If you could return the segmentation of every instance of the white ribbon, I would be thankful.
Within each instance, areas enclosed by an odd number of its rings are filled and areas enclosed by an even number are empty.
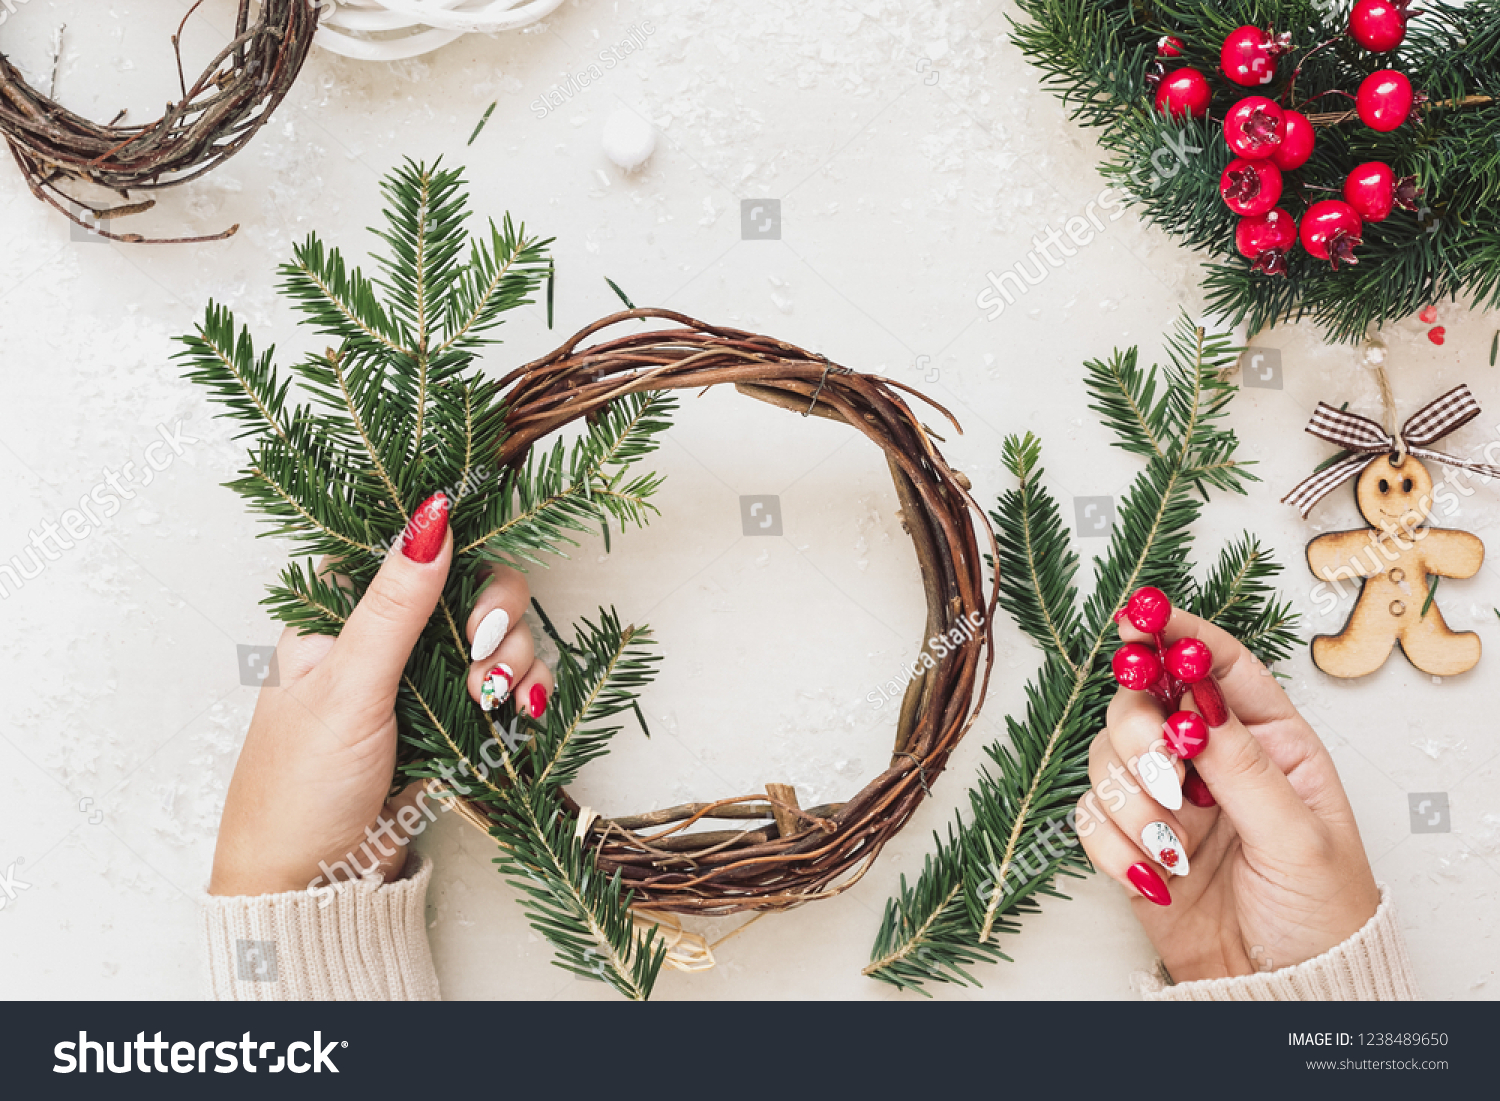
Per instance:
[[[557,9],[563,0],[338,0],[321,19],[315,43],[337,54],[360,60],[387,61],[408,59],[436,50],[469,33],[496,33],[520,28],[538,22]]]

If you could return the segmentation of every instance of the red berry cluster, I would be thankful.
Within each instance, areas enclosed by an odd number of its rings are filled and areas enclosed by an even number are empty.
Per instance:
[[[1173,609],[1170,600],[1159,588],[1145,587],[1133,594],[1118,618],[1127,619],[1139,631],[1153,636],[1154,646],[1138,642],[1124,643],[1112,658],[1112,671],[1117,682],[1126,689],[1149,692],[1170,711],[1162,732],[1169,749],[1184,761],[1194,758],[1208,745],[1209,727],[1204,717],[1221,726],[1228,714],[1216,683],[1210,677],[1214,658],[1208,646],[1197,638],[1182,638],[1168,645],[1163,635]],[[1190,687],[1194,692],[1194,700],[1202,714],[1179,709],[1183,695]]]
[[[1342,198],[1311,203],[1300,224],[1279,204],[1284,186],[1282,173],[1299,169],[1311,158],[1315,144],[1314,128],[1304,114],[1264,96],[1251,95],[1232,105],[1224,120],[1224,137],[1235,158],[1221,175],[1220,193],[1227,206],[1242,218],[1236,231],[1236,249],[1252,262],[1252,269],[1269,274],[1286,274],[1288,254],[1298,240],[1311,256],[1338,265],[1358,263],[1353,251],[1361,244],[1364,223],[1384,221],[1396,207],[1417,211],[1415,177],[1397,178],[1389,166],[1376,160],[1359,166],[1344,181]],[[1279,58],[1293,49],[1289,35],[1246,25],[1227,35],[1220,49],[1221,73],[1236,85],[1258,88],[1276,80]],[[1180,39],[1169,35],[1158,41],[1155,108],[1171,117],[1205,117],[1213,95],[1206,76],[1187,66],[1165,74],[1160,60],[1181,57],[1184,47]],[[1406,76],[1393,69],[1381,69],[1364,79],[1354,99],[1359,118],[1375,131],[1390,132],[1406,122],[1417,99]],[[1364,48],[1381,54],[1395,48],[1405,37],[1409,0],[1359,0],[1351,13],[1349,35]]]

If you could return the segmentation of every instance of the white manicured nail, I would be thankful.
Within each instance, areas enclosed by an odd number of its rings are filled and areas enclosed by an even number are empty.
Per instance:
[[[1147,793],[1163,807],[1174,811],[1181,808],[1183,801],[1181,786],[1172,760],[1158,750],[1149,750],[1136,761],[1136,771]]]
[[[478,661],[485,659],[494,653],[509,632],[510,624],[508,613],[502,608],[497,608],[488,614],[481,622],[476,631],[471,650],[471,660]]]
[[[1189,871],[1189,862],[1186,852],[1176,834],[1166,823],[1158,821],[1148,824],[1143,830],[1141,836],[1143,845],[1155,860],[1175,876],[1186,876]]]

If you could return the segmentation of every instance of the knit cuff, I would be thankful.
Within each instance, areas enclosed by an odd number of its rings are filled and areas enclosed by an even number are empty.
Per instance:
[[[1420,999],[1403,938],[1395,917],[1387,887],[1380,886],[1381,902],[1371,920],[1348,940],[1325,953],[1301,964],[1270,972],[1232,978],[1193,981],[1168,985],[1162,974],[1139,976],[1144,1001],[1404,1001]]]
[[[259,896],[203,898],[201,926],[208,956],[209,999],[225,1001],[416,1001],[439,1000],[440,994],[426,933],[425,901],[433,864],[412,850],[406,879],[384,885],[377,880],[346,881],[321,889]]]

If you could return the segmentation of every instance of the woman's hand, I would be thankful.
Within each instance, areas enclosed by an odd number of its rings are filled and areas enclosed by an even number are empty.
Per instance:
[[[1295,965],[1324,953],[1355,934],[1378,909],[1379,896],[1351,808],[1329,753],[1266,668],[1227,632],[1181,610],[1174,610],[1165,632],[1168,641],[1196,636],[1209,646],[1228,715],[1194,704],[1190,689],[1182,708],[1223,719],[1192,763],[1200,780],[1189,778],[1182,807],[1169,811],[1148,794],[1136,770],[1148,750],[1163,752],[1163,709],[1148,693],[1120,689],[1108,709],[1107,728],[1095,739],[1090,756],[1091,792],[1080,801],[1077,822],[1086,851],[1097,868],[1132,890],[1136,914],[1175,982],[1238,976]],[[1149,641],[1125,621],[1120,632],[1126,641]],[[1170,851],[1163,824],[1181,841],[1182,855]],[[1174,761],[1178,780],[1185,778],[1184,764]]]
[[[278,646],[279,686],[263,688],[230,785],[220,827],[210,888],[213,895],[254,895],[305,890],[327,883],[327,869],[335,869],[335,879],[376,870],[388,881],[399,878],[405,865],[407,835],[396,820],[397,812],[420,797],[421,785],[413,785],[395,799],[387,801],[398,744],[394,704],[404,667],[442,592],[453,554],[446,497],[438,494],[419,509],[398,550],[391,553],[337,639],[285,631]],[[535,717],[543,712],[554,683],[551,673],[535,656],[531,633],[520,624],[530,596],[523,574],[497,568],[467,619],[467,634],[474,651],[469,678],[470,695],[479,702],[486,679],[501,690],[489,702],[502,702],[507,675],[487,676],[498,667],[508,672],[519,704]]]

